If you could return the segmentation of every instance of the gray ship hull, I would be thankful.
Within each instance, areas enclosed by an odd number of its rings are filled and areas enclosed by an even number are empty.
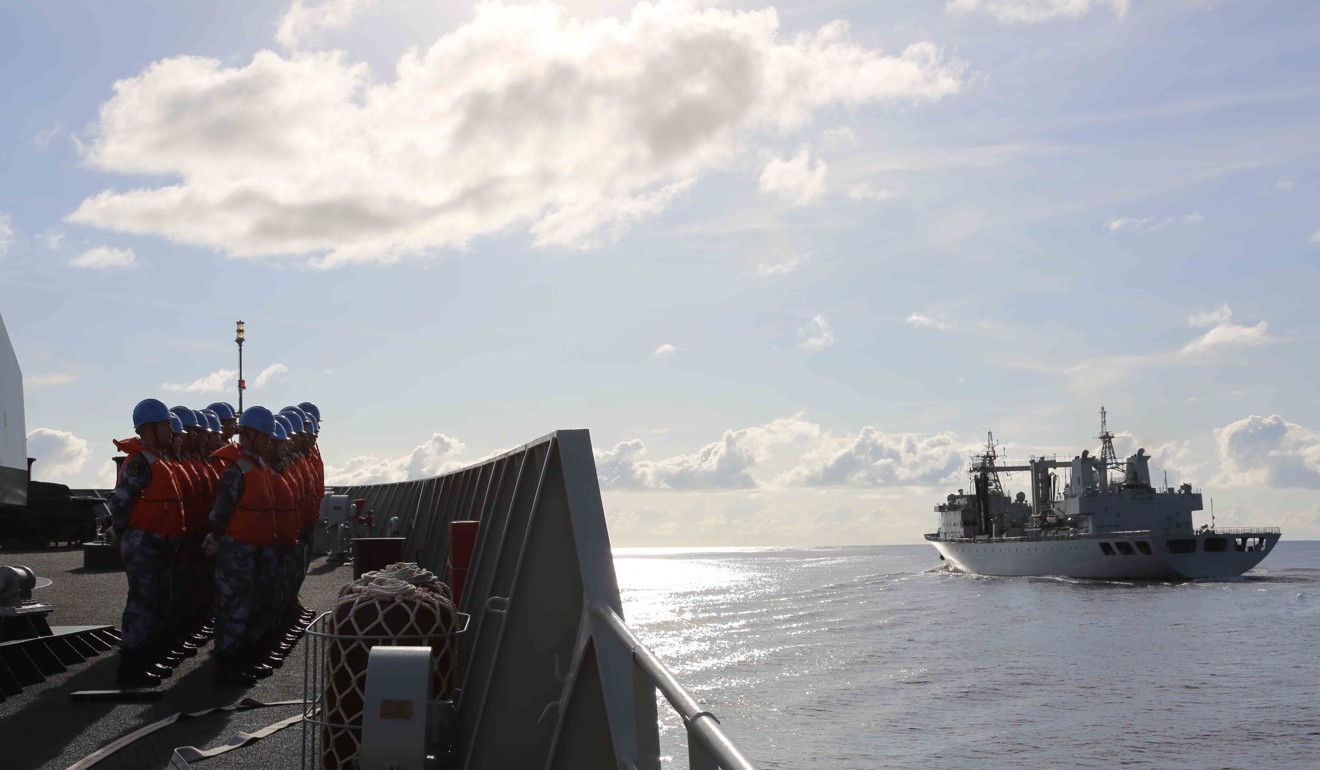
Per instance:
[[[1169,535],[1146,532],[1130,532],[1057,539],[941,539],[935,535],[926,535],[927,539],[953,568],[975,574],[997,576],[1058,576],[1088,579],[1121,580],[1173,580],[1238,577],[1253,568],[1268,555],[1280,537],[1278,529]]]

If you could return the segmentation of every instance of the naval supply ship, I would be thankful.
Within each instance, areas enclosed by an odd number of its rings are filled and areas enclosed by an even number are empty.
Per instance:
[[[939,514],[940,530],[925,536],[948,564],[959,571],[991,576],[1052,576],[1113,580],[1173,580],[1238,577],[1255,567],[1270,553],[1282,535],[1276,527],[1234,528],[1194,527],[1192,513],[1203,509],[1202,494],[1187,483],[1175,487],[1152,485],[1148,456],[1142,448],[1122,462],[1117,459],[1105,411],[1101,408],[1101,454],[1098,458],[1085,451],[1069,460],[1033,456],[1025,465],[1000,464],[993,434],[989,434],[985,451],[975,457],[969,471],[974,486],[970,494],[961,489],[933,509]],[[1023,490],[1010,497],[1001,484],[1000,474],[1029,473],[1030,500]]]

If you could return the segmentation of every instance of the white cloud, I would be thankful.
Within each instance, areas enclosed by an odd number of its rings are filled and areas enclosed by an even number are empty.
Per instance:
[[[800,347],[807,350],[819,350],[834,345],[835,337],[830,326],[823,315],[817,315],[797,332],[800,342]]]
[[[1314,244],[1320,243],[1320,230],[1318,230],[1310,236],[1310,242]]]
[[[29,455],[36,458],[37,462],[33,466],[33,478],[39,480],[63,483],[68,483],[70,478],[81,471],[90,454],[88,442],[72,433],[62,430],[46,428],[37,428],[27,433],[27,444]]]
[[[725,431],[720,440],[706,445],[694,452],[652,461],[644,458],[646,446],[639,438],[618,443],[612,449],[595,451],[597,470],[602,489],[641,489],[682,490],[751,489],[760,486],[752,471],[775,449],[800,443],[821,435],[819,426],[795,416],[780,418],[761,426]]]
[[[826,187],[825,182],[828,166],[823,160],[811,161],[809,149],[804,147],[788,161],[771,155],[758,179],[760,192],[778,195],[800,206],[816,201],[824,194]]]
[[[898,193],[892,190],[885,188],[877,188],[869,183],[861,183],[852,186],[848,192],[848,199],[855,201],[872,201],[870,202],[890,200],[898,197]]]
[[[46,248],[53,251],[58,250],[63,243],[65,237],[65,233],[59,230],[51,229],[38,236],[39,242]]]
[[[1188,316],[1188,322],[1189,326],[1200,328],[1217,326],[1228,322],[1232,316],[1232,311],[1229,305],[1225,303],[1211,311],[1194,313]]]
[[[954,480],[959,474],[976,445],[955,440],[952,434],[944,433],[924,437],[910,434],[887,434],[867,425],[855,438],[839,440],[803,457],[800,464],[781,478],[781,483],[792,486],[931,486]]]
[[[845,125],[831,128],[824,131],[821,136],[825,143],[832,146],[850,146],[855,145],[857,140],[855,133],[851,127]]]
[[[469,22],[439,38],[430,48],[403,53],[388,80],[375,80],[369,67],[340,52],[259,52],[243,67],[190,55],[161,60],[115,85],[82,156],[88,166],[105,172],[168,177],[170,183],[102,192],[83,201],[68,220],[121,232],[151,234],[241,257],[305,255],[324,267],[352,262],[387,262],[444,248],[461,248],[476,238],[527,226],[539,246],[590,246],[655,213],[707,172],[727,166],[755,135],[801,127],[827,107],[938,100],[961,89],[966,67],[926,41],[889,56],[852,42],[843,23],[781,38],[775,11],[738,12],[665,2],[638,5],[627,18],[570,19],[558,6],[480,4]]]
[[[1278,415],[1265,416],[1251,415],[1215,431],[1216,444],[1221,464],[1221,483],[1239,486],[1320,488],[1320,435],[1297,424],[1288,422]]]
[[[13,242],[14,231],[12,225],[12,220],[10,215],[5,213],[0,213],[0,258],[5,255],[9,247]]]
[[[466,447],[460,440],[435,432],[431,438],[405,455],[393,458],[382,458],[371,455],[353,457],[340,466],[326,466],[326,482],[337,485],[352,485],[385,483],[433,477],[465,466],[475,461],[460,458]]]
[[[1124,231],[1142,233],[1159,231],[1177,222],[1189,226],[1204,223],[1205,217],[1199,212],[1193,212],[1179,217],[1149,217],[1145,218],[1123,217],[1111,217],[1104,222],[1105,229],[1110,232],[1117,232]]]
[[[795,255],[778,262],[757,264],[754,270],[754,275],[761,278],[782,276],[790,274],[809,262],[813,256],[813,252],[806,252],[799,255]]]
[[[253,386],[257,388],[261,388],[277,377],[287,374],[289,368],[281,363],[273,363],[261,371],[253,380]]]
[[[294,49],[309,41],[315,41],[322,33],[344,29],[375,0],[326,0],[306,2],[302,0],[294,0],[279,22],[275,39],[287,48]]]
[[[27,146],[33,152],[43,152],[48,149],[53,140],[65,132],[64,125],[60,122],[56,122],[55,124],[34,134],[28,141]]]
[[[130,269],[137,268],[139,264],[132,249],[123,249],[106,246],[99,246],[90,249],[72,260],[70,264],[77,267],[92,269]]]
[[[1193,355],[1225,349],[1259,346],[1273,341],[1268,334],[1268,323],[1263,321],[1251,326],[1238,325],[1226,321],[1210,329],[1201,336],[1186,345],[1180,352],[1184,355]]]
[[[219,393],[236,386],[237,370],[221,369],[199,378],[189,383],[162,383],[161,388],[168,391],[175,392],[200,393]]]
[[[949,0],[945,10],[954,13],[973,13],[978,12],[988,14],[1002,22],[1011,23],[1029,23],[1042,22],[1060,18],[1075,19],[1087,14],[1094,8],[1109,6],[1120,19],[1127,13],[1130,0]]]
[[[946,322],[924,314],[914,311],[905,320],[906,323],[917,328],[926,328],[942,330],[946,330],[952,328],[952,324]]]
[[[78,377],[70,373],[50,373],[46,374],[23,375],[23,378],[25,386],[41,387],[48,386],[68,384],[77,381]]]
[[[678,349],[674,345],[667,343],[657,346],[652,355],[656,358],[668,358],[673,356]]]
[[[1287,178],[1281,178],[1273,184],[1273,190],[1284,192],[1295,190],[1297,185],[1294,180]]]

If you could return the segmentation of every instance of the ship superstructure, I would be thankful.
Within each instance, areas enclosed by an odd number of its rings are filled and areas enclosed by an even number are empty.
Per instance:
[[[973,486],[971,492],[960,490],[935,507],[941,527],[925,538],[957,569],[978,574],[1013,576],[1060,576],[1107,579],[1178,579],[1239,576],[1256,566],[1278,542],[1281,530],[1273,527],[1228,529],[1194,525],[1193,512],[1203,510],[1202,494],[1186,482],[1177,487],[1152,485],[1149,457],[1142,448],[1122,462],[1117,459],[1105,409],[1101,409],[1100,457],[1085,451],[1071,459],[1032,457],[1024,464],[1001,464],[992,433],[983,452],[975,457],[969,471]],[[1028,473],[1030,496],[1021,490],[1011,497],[1003,489],[1000,474]]]

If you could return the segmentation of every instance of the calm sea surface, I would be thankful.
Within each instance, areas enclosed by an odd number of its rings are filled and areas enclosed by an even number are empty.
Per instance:
[[[1232,581],[1140,584],[1030,578],[985,578],[946,572],[930,546],[689,550],[618,549],[615,562],[629,624],[722,723],[735,742],[763,768],[1157,768],[1175,770],[1320,768],[1320,542],[1283,542],[1254,572]],[[666,705],[662,746],[667,766],[686,767],[685,733]]]

